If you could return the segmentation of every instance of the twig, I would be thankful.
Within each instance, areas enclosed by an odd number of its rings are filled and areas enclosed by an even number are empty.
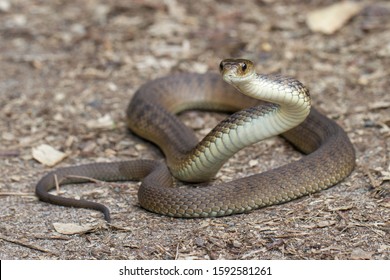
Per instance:
[[[0,235],[0,239],[1,239],[8,242],[16,244],[21,246],[26,247],[30,249],[36,250],[42,252],[47,253],[57,256],[59,255],[55,253],[45,249],[39,246],[31,244],[17,240],[13,239],[10,239],[2,235]]]
[[[176,247],[175,258],[173,259],[178,260],[179,256],[179,242]]]
[[[54,174],[55,187],[56,187],[57,194],[61,193],[60,192],[60,188],[61,184],[62,181],[70,178],[71,179],[80,179],[88,181],[94,183],[98,184],[99,183],[104,183],[105,181],[100,180],[89,177],[84,176],[70,175],[64,176],[60,182],[58,179],[57,174]]]
[[[65,241],[71,240],[71,238],[67,236],[59,235],[48,236],[35,235],[31,237],[34,237],[36,239],[53,240],[67,240]]]
[[[18,150],[10,149],[12,150],[1,150],[0,153],[0,157],[15,157],[20,155],[20,151]]]
[[[25,193],[9,192],[0,192],[0,196],[34,196],[34,193]]]
[[[290,233],[273,236],[276,238],[292,238],[304,236],[310,235],[310,233],[307,233],[304,232],[300,233]]]
[[[56,189],[58,195],[60,192],[59,184],[57,174],[54,174],[54,178]]]
[[[105,181],[100,180],[92,178],[92,177],[81,176],[73,175],[69,175],[67,176],[63,179],[68,178],[83,179],[89,181],[93,183],[104,183]]]

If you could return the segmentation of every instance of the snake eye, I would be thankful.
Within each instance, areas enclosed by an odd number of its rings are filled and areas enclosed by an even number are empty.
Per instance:
[[[242,71],[245,72],[247,68],[247,64],[246,63],[242,63],[241,66]]]

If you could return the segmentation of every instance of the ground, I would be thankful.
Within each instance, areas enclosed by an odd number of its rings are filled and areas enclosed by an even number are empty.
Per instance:
[[[390,94],[390,2],[365,1],[363,8],[337,31],[327,35],[312,31],[305,22],[309,12],[338,2],[327,0],[299,1],[268,0],[224,1],[135,0],[131,1],[75,1],[1,0],[0,8],[0,259],[390,259]],[[51,169],[32,158],[32,149],[45,143],[68,154],[56,167],[92,162],[142,158],[163,158],[158,149],[127,131],[124,120],[126,106],[138,87],[151,79],[177,72],[194,72],[217,71],[220,60],[228,57],[246,57],[256,62],[258,73],[280,73],[298,78],[310,89],[314,106],[340,124],[347,132],[356,150],[356,167],[351,176],[332,188],[285,204],[264,208],[245,214],[218,218],[196,219],[175,219],[148,212],[139,207],[137,199],[138,183],[102,183],[61,187],[61,195],[84,198],[106,204],[112,210],[113,226],[106,226],[100,212],[60,207],[41,202],[34,196],[34,187],[39,178]],[[274,138],[245,149],[233,157],[218,174],[216,181],[226,181],[271,169],[301,156],[281,138]],[[214,113],[189,112],[182,115],[181,119],[196,130],[200,138],[225,116]],[[56,223],[93,224],[94,228],[85,233],[66,235],[55,230]]]

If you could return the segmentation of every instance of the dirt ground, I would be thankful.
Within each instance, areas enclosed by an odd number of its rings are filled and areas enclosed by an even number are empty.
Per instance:
[[[364,1],[364,8],[337,32],[327,35],[311,31],[306,23],[306,16],[311,11],[338,2],[327,0],[300,1],[266,0],[236,1],[231,0],[215,1],[210,0],[190,1],[164,0],[105,1],[101,0],[75,1],[1,0],[0,8],[0,259],[390,259],[390,75],[390,2]],[[244,57],[256,61],[258,73],[280,73],[296,77],[310,88],[314,106],[337,121],[347,132],[357,152],[356,170],[343,182],[325,191],[284,204],[257,210],[247,214],[218,218],[196,219],[175,219],[148,212],[139,207],[137,200],[138,183],[102,183],[61,187],[61,195],[88,199],[106,204],[112,211],[113,227],[106,226],[100,212],[60,207],[41,202],[34,196],[34,188],[38,179],[51,169],[32,158],[32,148],[46,144],[66,153],[68,157],[55,167],[102,161],[143,158],[162,158],[159,150],[126,130],[124,120],[126,105],[138,87],[149,80],[176,72],[190,71],[194,72],[217,71],[220,60],[229,57]],[[274,138],[247,148],[235,155],[221,170],[216,181],[227,181],[270,169],[298,158],[299,154],[282,139]],[[225,116],[214,113],[187,112],[181,116],[182,120],[195,129],[200,137]],[[95,226],[86,233],[67,235],[59,233],[53,226],[57,223],[70,223]]]

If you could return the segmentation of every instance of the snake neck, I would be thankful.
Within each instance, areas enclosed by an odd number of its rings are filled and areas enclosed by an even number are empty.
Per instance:
[[[269,102],[268,104],[250,108],[243,110],[232,115],[222,122],[215,128],[191,151],[184,156],[181,161],[174,163],[169,163],[171,171],[175,177],[181,180],[189,182],[201,182],[209,180],[214,177],[223,164],[234,154],[243,148],[247,146],[270,137],[278,135],[297,126],[304,121],[310,111],[310,98],[308,90],[297,80],[274,75],[260,75],[256,74],[250,81],[246,81],[242,83],[235,83],[234,86],[244,94],[253,98]]]
[[[304,121],[310,112],[311,104],[310,94],[307,88],[300,82],[294,78],[277,75],[264,75],[257,74],[248,82],[238,83],[235,85],[238,90],[244,94],[253,98],[279,105],[276,111],[277,111],[270,120],[272,122],[273,118],[275,118],[275,125],[273,128],[274,134],[269,136],[275,136],[295,127]]]
[[[298,117],[306,118],[310,111],[311,101],[308,89],[300,82],[294,78],[277,75],[264,75],[256,74],[248,81],[236,82],[234,86],[242,93],[253,98],[280,105],[281,111],[291,112],[293,118]]]

